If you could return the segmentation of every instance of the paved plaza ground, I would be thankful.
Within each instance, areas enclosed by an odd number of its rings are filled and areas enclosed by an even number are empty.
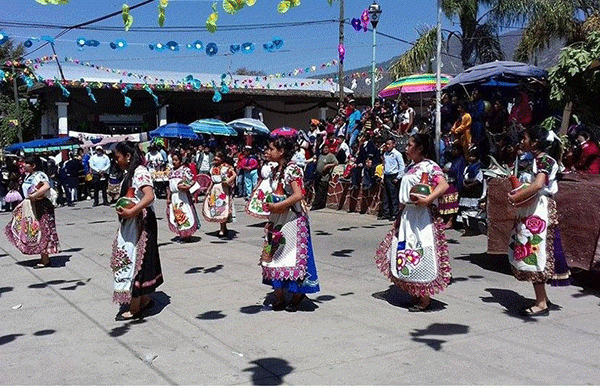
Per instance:
[[[113,207],[91,207],[91,200],[56,210],[62,253],[52,256],[53,268],[33,269],[36,257],[25,257],[0,236],[0,317],[0,384],[5,385],[339,385],[559,385],[599,384],[600,371],[600,328],[599,285],[583,273],[571,287],[549,289],[549,298],[561,308],[550,312],[550,317],[522,318],[513,312],[534,295],[530,284],[514,280],[505,257],[486,255],[486,236],[462,237],[456,230],[448,233],[454,281],[443,293],[434,297],[434,312],[408,313],[409,296],[396,291],[374,266],[374,251],[392,224],[388,221],[377,221],[374,217],[324,209],[310,214],[314,250],[322,291],[309,297],[297,313],[275,312],[266,306],[271,290],[261,283],[261,273],[257,264],[262,245],[263,223],[244,214],[242,200],[236,199],[237,222],[229,227],[235,236],[226,242],[215,236],[219,226],[204,221],[192,244],[177,244],[166,225],[164,199],[154,203],[159,220],[159,244],[165,282],[153,296],[157,303],[146,318],[138,322],[115,322],[118,306],[111,302],[112,280],[108,257],[118,222]],[[11,216],[1,213],[0,222],[3,228]]]

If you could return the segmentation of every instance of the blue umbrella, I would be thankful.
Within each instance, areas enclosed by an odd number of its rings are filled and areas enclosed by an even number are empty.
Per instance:
[[[230,126],[226,123],[220,120],[214,119],[201,119],[193,122],[189,124],[195,133],[202,134],[211,135],[234,136],[238,135],[237,131]]]
[[[189,125],[178,123],[170,123],[159,127],[154,130],[149,132],[149,137],[152,138],[158,137],[167,138],[192,139],[197,139],[198,136]]]
[[[530,65],[524,63],[508,61],[495,61],[472,67],[459,74],[451,80],[444,88],[446,90],[459,85],[478,84],[482,84],[493,80],[497,82],[514,82],[524,78],[533,78],[542,79],[548,77],[548,72],[536,66]]]
[[[265,124],[259,120],[250,118],[242,118],[231,121],[228,125],[240,132],[250,132],[257,135],[262,135],[269,136],[271,132]]]

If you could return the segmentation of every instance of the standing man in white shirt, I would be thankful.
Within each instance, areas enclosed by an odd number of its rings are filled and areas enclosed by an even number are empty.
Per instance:
[[[404,160],[402,154],[395,148],[396,144],[394,138],[388,138],[385,143],[384,164],[384,176],[383,182],[384,188],[381,214],[377,219],[386,219],[395,220],[399,213],[399,194],[400,180],[404,174],[405,166]]]
[[[93,206],[98,206],[98,191],[102,189],[102,197],[103,201],[102,205],[107,206],[109,205],[107,197],[108,173],[110,166],[110,159],[104,152],[102,146],[96,146],[94,155],[91,156],[89,162],[90,170],[93,176],[92,183],[94,190],[94,201]]]

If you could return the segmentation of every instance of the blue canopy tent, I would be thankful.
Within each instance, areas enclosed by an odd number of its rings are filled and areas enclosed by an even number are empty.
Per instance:
[[[149,132],[148,134],[150,138],[154,138],[158,137],[165,138],[190,139],[193,140],[198,138],[198,136],[189,125],[178,123],[170,123],[159,127],[154,130]]]
[[[509,61],[496,61],[474,66],[455,76],[443,89],[445,91],[461,86],[472,85],[476,84],[481,86],[509,87],[515,86],[523,79],[532,78],[540,80],[547,78],[549,72],[536,66],[530,65],[524,63]]]
[[[15,152],[22,151],[26,153],[33,153],[51,151],[55,151],[70,150],[80,148],[81,141],[72,137],[58,137],[60,138],[42,139],[38,139],[27,142],[13,144],[5,147],[5,151],[14,153]]]

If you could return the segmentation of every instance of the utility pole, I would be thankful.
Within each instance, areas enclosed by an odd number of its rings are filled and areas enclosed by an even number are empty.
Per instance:
[[[338,62],[338,82],[339,98],[340,106],[343,102],[344,98],[344,77],[343,62],[340,57],[340,59]],[[344,0],[339,0],[340,4],[339,17],[339,45],[344,46],[344,26],[345,22],[344,17]]]
[[[442,25],[442,11],[441,0],[437,0],[437,33],[436,56],[436,105],[435,128],[435,148],[436,156],[439,162],[440,154],[441,126],[441,55],[442,37],[441,33]]]
[[[13,89],[15,101],[15,108],[17,124],[17,131],[19,142],[20,143],[24,142],[23,141],[21,118],[19,98],[17,86],[17,76],[14,65],[13,63],[11,67],[12,68],[13,78]]]

